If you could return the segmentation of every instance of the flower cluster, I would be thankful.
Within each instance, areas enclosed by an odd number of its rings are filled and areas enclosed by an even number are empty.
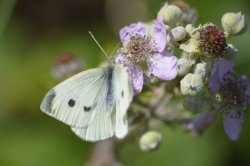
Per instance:
[[[172,99],[183,102],[182,110],[191,112],[183,123],[186,129],[192,133],[198,135],[202,133],[215,119],[219,112],[223,112],[223,123],[225,131],[229,138],[234,141],[239,139],[240,132],[243,121],[243,116],[247,107],[250,103],[250,82],[246,76],[237,76],[234,72],[234,61],[238,51],[232,44],[228,43],[227,38],[242,34],[246,31],[246,21],[244,16],[240,13],[227,13],[222,16],[222,29],[210,22],[208,22],[203,25],[195,26],[198,19],[197,12],[181,1],[170,4],[166,3],[159,11],[156,19],[148,23],[139,22],[126,26],[120,30],[120,38],[123,44],[122,48],[119,49],[115,58],[115,64],[123,64],[124,68],[129,74],[136,95],[134,105],[138,104],[149,109],[157,108],[149,111],[159,119],[174,123],[176,115],[179,119],[184,116],[178,116],[174,107],[170,114],[163,111],[167,111]],[[160,84],[162,96],[172,95],[171,99],[162,103],[155,102],[157,93],[146,98],[142,97],[144,93],[143,88],[145,86],[155,90],[159,89]],[[147,132],[151,132],[150,138],[159,138],[158,133],[154,131],[150,131],[151,127],[147,127],[144,135],[140,138],[146,140],[162,140],[160,139],[146,139]],[[143,150],[147,151],[151,151],[151,145],[158,145],[158,143],[149,141],[148,145],[143,145]],[[193,119],[193,114],[199,114],[197,118]],[[157,103],[153,108],[151,103]],[[162,117],[167,114],[169,117]],[[174,117],[171,120],[170,116]]]

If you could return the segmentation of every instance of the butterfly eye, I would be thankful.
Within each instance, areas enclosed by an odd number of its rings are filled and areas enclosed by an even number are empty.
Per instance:
[[[68,105],[71,107],[73,107],[75,104],[75,100],[71,99],[68,101]]]

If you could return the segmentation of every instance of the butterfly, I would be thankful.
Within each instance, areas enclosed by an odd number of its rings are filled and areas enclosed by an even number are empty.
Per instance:
[[[133,97],[133,88],[129,79],[129,75],[123,68],[123,66],[116,64],[118,65],[109,65],[105,67],[87,70],[75,75],[59,84],[50,90],[45,96],[40,107],[43,112],[71,126],[72,131],[78,136],[84,140],[93,142],[105,139],[113,136],[114,135],[121,139],[128,133],[128,127],[127,112]]]

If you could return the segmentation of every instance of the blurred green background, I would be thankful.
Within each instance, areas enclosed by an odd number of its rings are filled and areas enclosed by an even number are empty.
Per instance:
[[[57,83],[51,76],[51,66],[54,60],[63,52],[70,52],[81,57],[85,60],[85,68],[95,67],[105,58],[88,34],[89,29],[93,32],[97,39],[109,54],[119,41],[118,34],[120,27],[136,21],[148,21],[156,16],[157,12],[165,1],[159,0],[73,0],[45,0],[41,1],[25,0],[0,0],[0,7],[0,135],[0,166],[7,166],[77,166],[84,165],[91,155],[93,144],[85,142],[79,139],[70,131],[69,127],[42,113],[39,108],[42,99],[47,91]],[[236,165],[245,166],[250,166],[250,119],[250,113],[247,112],[240,140],[235,143],[229,141],[223,130],[221,117],[199,138],[194,138],[181,131],[166,127],[161,128],[164,138],[163,145],[154,153],[144,153],[139,150],[138,141],[128,143],[121,151],[121,160],[125,166],[151,165],[192,166],[232,166]],[[220,26],[220,19],[224,12],[235,12],[242,11],[249,21],[250,15],[250,0],[186,0],[189,5],[196,8],[199,14],[201,23],[210,21]],[[244,35],[230,39],[230,43],[234,44],[239,50],[239,56],[237,57],[236,72],[241,74],[246,73],[250,78],[250,58],[249,51],[250,29]]]

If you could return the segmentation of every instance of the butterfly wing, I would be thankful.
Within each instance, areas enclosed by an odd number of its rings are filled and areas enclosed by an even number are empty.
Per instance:
[[[51,116],[71,126],[79,128],[87,127],[91,125],[96,118],[98,113],[103,112],[112,112],[113,108],[114,102],[105,100],[109,90],[108,87],[108,81],[113,70],[110,66],[105,68],[100,68],[88,70],[80,73],[64,81],[56,86],[47,93],[42,102],[40,107],[42,111]],[[98,115],[99,120],[101,115]],[[107,121],[109,119],[104,119]]]
[[[115,108],[114,88],[113,81],[114,74],[113,76],[113,68],[106,74],[110,75],[107,78],[106,82],[106,86],[104,86],[106,90],[101,91],[98,95],[98,103],[100,104],[100,108],[101,108],[96,115],[95,119],[92,122],[89,126],[82,128],[75,127],[71,127],[72,131],[79,137],[84,140],[93,142],[105,139],[110,137],[114,135],[114,122],[113,120],[115,116],[114,110]]]
[[[96,117],[92,124],[85,128],[79,128],[71,127],[72,131],[79,137],[84,140],[88,141],[93,142],[106,139],[112,137],[114,134],[114,125],[113,121],[115,114],[114,116],[114,112],[111,114],[106,114],[108,113],[104,111],[100,111],[96,116]]]
[[[121,138],[126,135],[128,128],[128,124],[126,114],[133,96],[133,89],[129,80],[129,77],[126,71],[125,72],[119,64],[114,67],[109,67],[102,69],[94,69],[85,71],[78,74],[61,83],[49,91],[44,98],[41,104],[41,110],[51,116],[71,126],[73,132],[81,138],[88,141],[96,141],[105,139],[111,137],[115,133],[117,137]]]
[[[120,65],[116,65],[113,72],[112,80],[108,80],[108,89],[111,89],[106,97],[108,100],[116,102],[115,107],[112,108],[116,110],[110,113],[105,111],[100,111],[91,125],[85,128],[72,128],[72,131],[81,138],[88,141],[96,141],[105,139],[113,136],[114,132],[117,137],[121,138],[125,136],[128,130],[128,123],[126,115],[129,106],[132,100],[133,94],[133,88],[130,82],[129,77],[126,71],[124,71]]]
[[[116,107],[115,116],[115,134],[118,138],[122,138],[126,135],[128,131],[128,127],[127,112],[128,109],[132,100],[134,94],[133,87],[129,78],[129,76],[127,72],[125,71],[121,65],[116,65],[114,69],[114,84],[115,88],[114,89],[114,93],[116,101],[115,100],[116,104],[115,109]]]

